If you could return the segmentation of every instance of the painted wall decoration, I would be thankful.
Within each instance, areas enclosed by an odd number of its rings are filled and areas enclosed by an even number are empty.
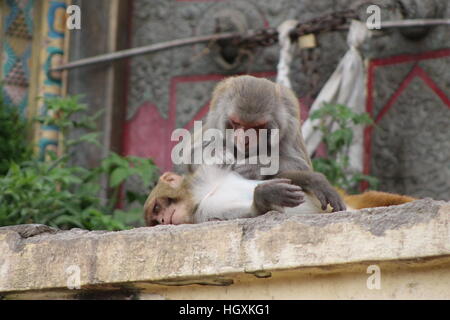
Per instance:
[[[380,178],[382,190],[413,195],[419,197],[432,197],[438,199],[450,199],[450,76],[448,70],[450,66],[450,49],[443,49],[415,54],[407,54],[371,60],[368,67],[367,100],[366,110],[374,117],[376,127],[367,128],[365,135],[365,171]]]
[[[41,29],[42,37],[38,62],[40,67],[38,81],[39,85],[37,91],[37,96],[47,98],[49,98],[61,95],[62,85],[61,76],[61,72],[50,72],[50,69],[54,66],[61,64],[64,52],[64,43],[66,11],[67,5],[65,1],[46,1],[42,4],[41,25]],[[50,126],[42,126],[37,134],[39,138],[39,154],[42,159],[47,148],[56,150],[58,143],[58,128]],[[38,112],[44,115],[47,111],[42,100],[38,106]]]
[[[1,77],[3,84],[3,94],[6,102],[19,107],[23,115],[34,115],[36,110],[41,114],[47,112],[42,100],[36,105],[34,98],[41,97],[47,98],[61,95],[62,84],[61,79],[61,72],[49,72],[52,66],[59,65],[62,61],[64,46],[66,1],[11,0],[4,0],[2,4],[2,52]],[[39,146],[39,154],[42,159],[46,147],[56,149],[58,142],[58,128],[45,126],[37,129],[35,133]],[[31,73],[36,69],[32,66],[39,66],[38,75]],[[33,79],[36,82],[33,87],[30,83]],[[33,21],[34,17],[39,17],[39,21]],[[38,41],[38,45],[34,44]]]
[[[32,45],[34,29],[33,17],[36,4],[35,0],[5,0],[2,6],[3,11],[2,22],[2,54],[1,77],[3,84],[3,95],[6,103],[17,106],[21,111],[25,115],[28,103],[30,80],[30,69]]]

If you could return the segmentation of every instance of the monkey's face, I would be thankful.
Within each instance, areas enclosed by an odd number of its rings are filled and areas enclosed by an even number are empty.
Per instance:
[[[256,146],[263,140],[260,138],[268,138],[271,129],[279,129],[280,125],[278,122],[281,117],[277,117],[277,112],[282,112],[279,107],[279,91],[276,85],[267,79],[257,78],[249,76],[232,78],[230,84],[227,89],[223,94],[223,98],[218,100],[218,110],[225,110],[222,120],[224,129],[234,129],[234,142],[238,149],[248,151],[249,146]],[[260,135],[264,132],[264,136]]]
[[[160,224],[184,224],[193,222],[193,214],[194,208],[192,202],[192,198],[185,185],[183,177],[171,172],[167,172],[161,176],[157,184],[150,194],[144,206],[146,225],[149,226],[154,226]]]
[[[157,198],[153,198],[146,215],[149,215],[148,221],[149,221],[148,225],[153,226],[161,224],[172,224],[176,225],[181,224],[192,223],[191,214],[188,209],[189,207],[186,203],[180,200],[167,197],[161,197]]]

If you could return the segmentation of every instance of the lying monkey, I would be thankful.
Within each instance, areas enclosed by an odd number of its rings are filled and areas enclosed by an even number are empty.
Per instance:
[[[256,217],[272,210],[293,213],[310,213],[331,212],[331,207],[324,211],[320,202],[314,195],[304,191],[299,185],[306,185],[302,175],[298,171],[284,172],[275,179],[269,180],[249,180],[232,171],[212,166],[202,166],[194,174],[182,176],[169,172],[163,174],[149,196],[144,206],[146,225],[199,223],[207,221]],[[410,197],[381,192],[370,191],[359,195],[344,195],[344,200],[349,210],[400,204],[416,200]]]

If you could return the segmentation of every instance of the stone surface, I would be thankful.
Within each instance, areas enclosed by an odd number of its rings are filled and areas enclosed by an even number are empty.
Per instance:
[[[75,290],[78,297],[102,297],[101,292],[112,290],[119,291],[122,298],[140,291],[144,298],[153,298],[143,294],[161,294],[169,290],[167,286],[179,286],[196,284],[211,285],[199,291],[204,292],[217,286],[227,286],[232,293],[249,273],[258,280],[255,285],[270,284],[288,276],[290,272],[301,273],[295,278],[310,281],[324,273],[338,274],[345,278],[345,274],[362,268],[361,264],[388,264],[409,269],[428,263],[430,270],[437,265],[432,261],[445,261],[448,270],[450,254],[450,203],[426,199],[399,206],[329,214],[292,215],[272,213],[257,218],[179,226],[160,226],[149,228],[140,228],[117,232],[75,230],[46,233],[23,239],[15,230],[0,230],[0,294],[8,298],[31,294],[34,298],[47,292],[43,297],[62,297],[69,294],[67,288],[74,268],[79,270],[82,290]],[[423,279],[429,278],[426,267],[422,267]],[[157,285],[161,292],[145,289]],[[277,297],[282,297],[288,293],[282,289]],[[352,281],[352,277],[347,277],[343,284],[347,281]],[[256,290],[261,297],[265,294]]]

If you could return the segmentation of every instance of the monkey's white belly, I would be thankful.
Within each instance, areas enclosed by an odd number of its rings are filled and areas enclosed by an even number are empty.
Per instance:
[[[240,218],[246,218],[254,216],[252,208],[254,191],[256,186],[264,181],[246,179],[234,172],[213,167],[205,168],[198,174],[197,179],[201,179],[200,183],[194,183],[194,186],[201,186],[194,189],[195,200],[199,205],[195,214],[194,221],[199,222],[213,220],[224,220]],[[323,211],[318,200],[305,193],[305,202],[296,207],[290,208],[284,208],[285,212],[297,214],[306,213],[319,213]]]
[[[193,220],[199,221],[220,220],[225,220],[251,217],[247,214],[252,211],[253,195],[254,190],[258,183],[254,180],[249,180],[245,179],[233,172],[228,172],[224,175],[219,175],[213,180],[209,180],[207,190],[203,190],[199,204]]]
[[[253,200],[254,191],[257,185],[266,181],[251,180],[243,179],[239,176],[233,174],[226,177],[213,193],[203,201],[203,205],[208,207],[217,206],[224,203],[232,209],[233,207],[246,208],[250,213]],[[319,201],[315,198],[305,193],[304,202],[298,206],[294,207],[288,207],[280,208],[285,212],[295,214],[319,213],[323,212]]]
[[[215,220],[225,220],[250,217],[246,213],[250,213],[253,199],[253,194],[257,181],[245,179],[238,174],[229,170],[223,169],[213,166],[202,166],[197,170],[193,186],[194,201],[199,204],[194,215],[194,223]]]

